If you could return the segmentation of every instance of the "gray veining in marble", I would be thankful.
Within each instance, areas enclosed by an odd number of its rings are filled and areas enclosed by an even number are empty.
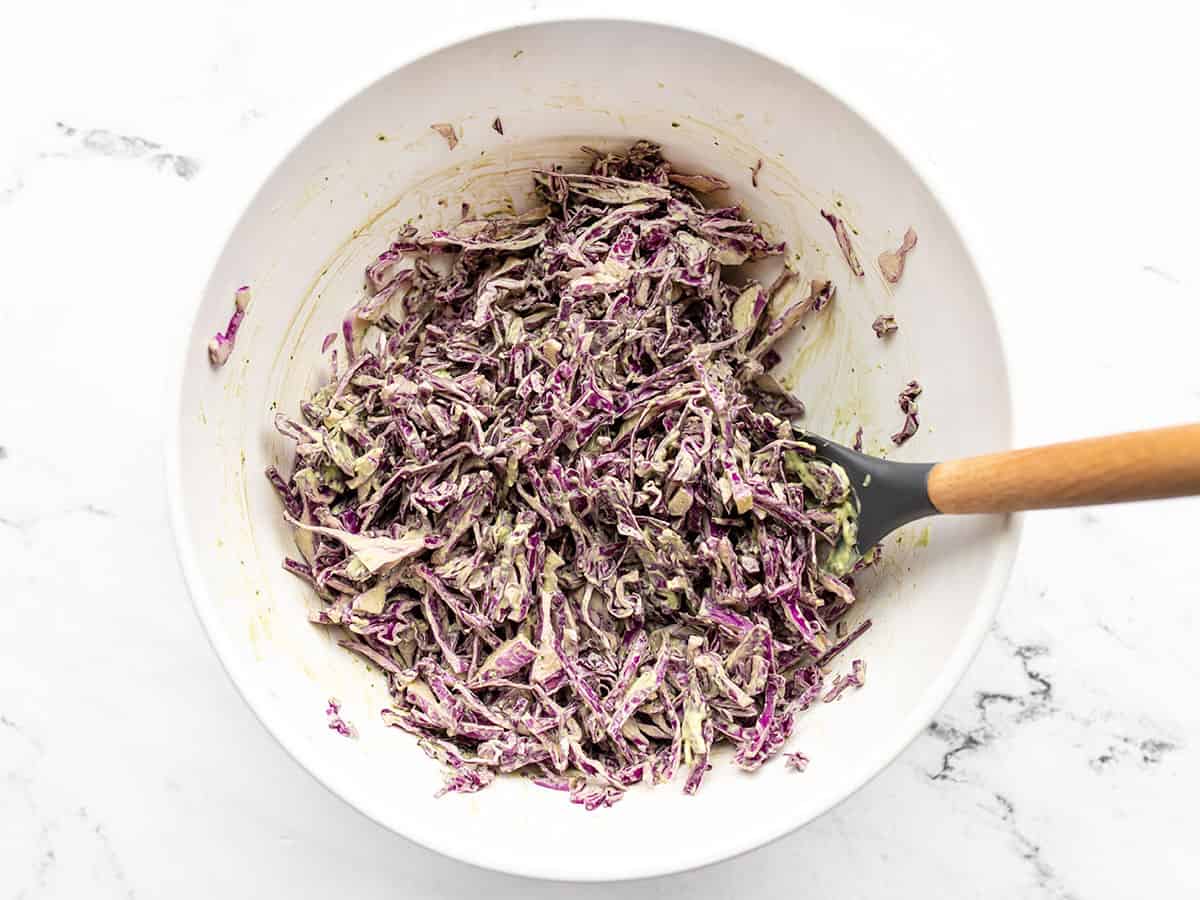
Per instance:
[[[117,159],[140,159],[158,170],[172,172],[179,177],[190,181],[200,170],[200,164],[190,157],[164,151],[161,144],[136,136],[123,135],[97,128],[84,130],[56,121],[56,126],[61,136],[72,141],[72,149],[68,151],[57,151],[44,154],[47,158],[58,156],[79,156],[92,154]]]

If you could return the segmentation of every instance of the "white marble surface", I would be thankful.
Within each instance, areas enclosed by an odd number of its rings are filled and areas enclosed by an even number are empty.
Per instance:
[[[4,105],[0,145],[0,376],[0,897],[227,897],[610,897],[611,889],[533,883],[471,869],[417,848],[369,823],[319,787],[263,731],[227,682],[193,615],[173,558],[160,470],[162,340],[190,310],[212,221],[240,197],[236,164],[289,136],[375,74],[454,33],[522,18],[635,10],[645,4],[398,2],[321,5],[219,2],[185,5],[120,0],[106,4],[25,4],[8,12],[0,43]],[[882,125],[952,193],[990,277],[1012,353],[1020,439],[1025,443],[1200,418],[1200,368],[1196,366],[1198,169],[1196,15],[1179,4],[1144,2],[1113,10],[1011,2],[988,17],[968,4],[879,1],[854,4],[659,4],[661,17],[748,37],[776,54],[793,57]],[[621,887],[627,897],[1184,897],[1200,892],[1194,856],[1200,757],[1200,559],[1193,536],[1200,500],[1031,516],[1001,618],[966,678],[928,732],[874,782],[813,825],[745,858],[678,877]]]

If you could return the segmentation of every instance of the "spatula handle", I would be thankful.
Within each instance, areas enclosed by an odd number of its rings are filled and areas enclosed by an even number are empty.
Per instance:
[[[997,513],[1154,499],[1200,494],[1200,423],[1110,436],[962,459],[936,464],[928,475],[928,496],[941,513]]]

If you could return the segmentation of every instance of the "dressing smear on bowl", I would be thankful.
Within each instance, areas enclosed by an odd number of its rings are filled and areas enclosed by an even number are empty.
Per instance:
[[[542,205],[525,213],[492,216],[425,233],[407,227],[366,271],[366,289],[324,345],[333,375],[276,428],[296,443],[293,472],[267,471],[296,537],[299,557],[284,561],[323,601],[313,621],[340,630],[342,647],[366,657],[387,674],[392,701],[382,719],[409,733],[448,771],[444,791],[477,792],[501,773],[519,773],[589,809],[613,805],[631,785],[682,779],[685,793],[699,789],[715,745],[731,744],[735,765],[752,771],[782,752],[798,715],[818,700],[835,701],[865,681],[862,660],[826,685],[826,669],[871,623],[849,626],[854,599],[854,558],[856,507],[845,472],[819,459],[791,420],[804,410],[771,379],[777,341],[835,301],[832,283],[805,280],[782,264],[785,249],[725,201],[728,185],[716,176],[676,172],[654,144],[640,141],[618,156],[594,151],[589,172],[532,171]],[[738,265],[775,257],[782,269],[768,285],[739,278]]]

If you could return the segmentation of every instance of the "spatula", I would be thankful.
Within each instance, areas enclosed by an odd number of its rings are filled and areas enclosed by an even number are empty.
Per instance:
[[[858,553],[859,557],[892,531],[914,520],[938,514],[1001,513],[1155,499],[1200,494],[1200,423],[1096,438],[935,463],[901,463],[876,458],[808,433],[803,440],[813,444],[819,457],[842,466],[849,477],[859,505]]]

